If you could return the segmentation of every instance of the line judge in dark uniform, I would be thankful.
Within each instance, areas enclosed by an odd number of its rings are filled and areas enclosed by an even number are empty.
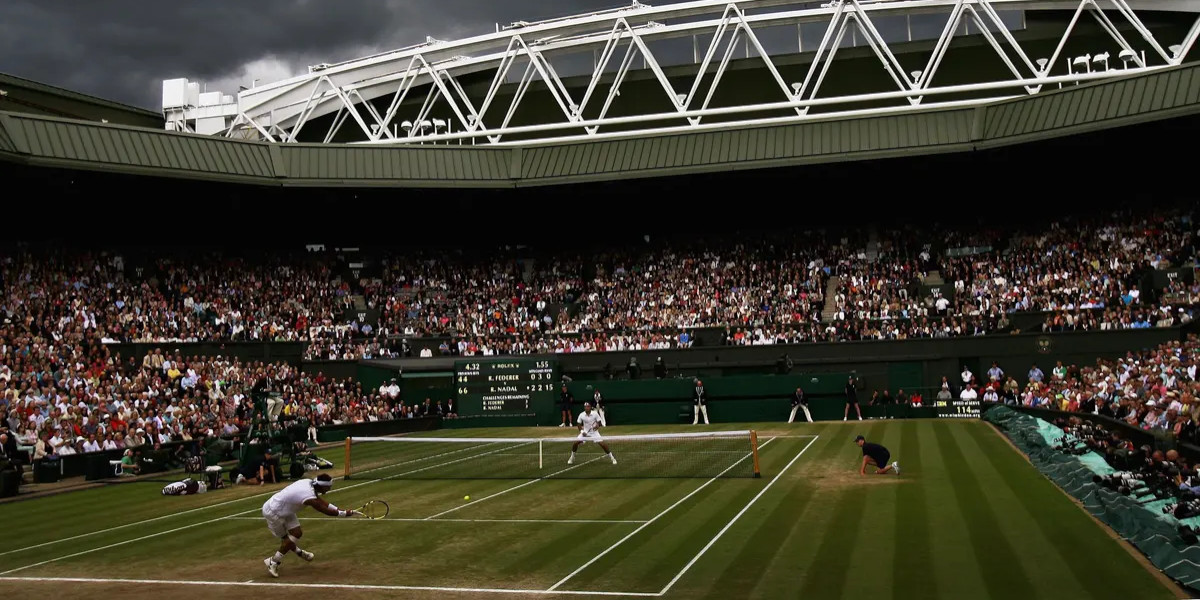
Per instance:
[[[567,385],[563,384],[561,388],[560,397],[560,408],[562,421],[559,426],[562,427],[572,426],[571,406],[573,401],[573,396],[569,391]]]
[[[705,389],[701,380],[696,380],[695,387],[693,392],[694,410],[694,416],[693,425],[698,424],[699,416],[703,414],[705,424],[710,424],[707,412],[707,398]]]
[[[846,402],[843,421],[847,420],[851,405],[853,405],[857,414],[858,420],[862,420],[861,409],[858,403],[857,392],[855,385],[854,377],[850,376],[845,387]]]
[[[808,423],[813,421],[808,405],[808,401],[806,395],[801,387],[797,387],[793,395],[791,403],[791,412],[788,420],[788,424],[793,422],[798,410],[802,409]]]

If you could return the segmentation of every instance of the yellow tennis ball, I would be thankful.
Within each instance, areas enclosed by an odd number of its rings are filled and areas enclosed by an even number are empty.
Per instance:
[[[466,496],[464,496],[464,500],[470,500],[470,496],[468,495]]]

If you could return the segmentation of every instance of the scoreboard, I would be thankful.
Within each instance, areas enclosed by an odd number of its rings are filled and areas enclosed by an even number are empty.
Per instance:
[[[963,400],[955,397],[950,400],[944,401],[934,399],[933,405],[936,409],[938,418],[979,418],[981,414],[982,401],[977,398],[974,400]]]
[[[555,403],[561,385],[558,362],[553,359],[540,358],[534,359],[513,357],[499,360],[467,360],[455,362],[454,380],[458,405],[463,416],[479,415],[528,414],[537,412],[539,408],[546,411]]]

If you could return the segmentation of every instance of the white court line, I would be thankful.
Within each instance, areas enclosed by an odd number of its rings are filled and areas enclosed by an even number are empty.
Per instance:
[[[137,538],[50,559],[2,572],[0,576],[8,575],[15,572],[74,557],[155,537],[204,525],[261,510],[261,508],[254,508],[225,516],[208,520],[161,532],[144,536]],[[332,490],[329,493],[347,490],[410,474],[441,467],[503,451],[508,448],[502,448],[491,452],[467,457],[444,463],[390,476],[382,479],[363,482]]]
[[[174,513],[95,531],[6,551],[0,552],[0,556],[56,544],[131,527],[213,508],[274,494],[277,490],[266,492]],[[485,446],[485,444],[480,446],[474,446],[470,448],[456,450],[440,454],[402,462],[360,472],[367,473],[382,469],[439,457]],[[344,478],[340,476],[334,478],[335,482]]]
[[[372,519],[354,519],[332,518],[312,518],[306,522],[332,522],[343,523],[392,522],[442,523],[453,522],[480,523],[602,523],[625,524],[641,524],[647,522],[643,520],[600,520],[578,519],[455,519],[451,518],[431,520],[424,518],[394,518]],[[260,517],[229,517],[228,520],[243,520],[262,521]]]
[[[395,467],[398,466],[418,462],[450,455],[494,445],[494,443],[483,444],[441,453],[425,457],[417,458],[368,469],[355,473],[358,475]],[[344,476],[339,476],[334,480],[344,479]]]
[[[575,576],[627,540],[700,491],[715,481],[731,469],[752,456],[750,453],[728,467],[720,473],[694,490],[624,537],[619,540],[549,588],[547,592],[553,592],[561,585]],[[775,439],[771,438],[757,447],[761,449]]]
[[[157,580],[139,579],[119,579],[56,577],[8,577],[0,576],[0,582],[8,581],[19,582],[62,582],[116,584],[154,584],[175,586],[182,585],[291,588],[395,591],[428,591],[454,593],[481,593],[543,595],[615,596],[632,597],[655,597],[660,595],[652,592],[622,592],[559,590],[553,591],[525,589],[485,588],[467,588],[424,586],[380,585],[325,583],[246,582],[224,581]]]
[[[541,481],[549,477],[583,466],[601,458],[607,457],[605,455],[601,455],[583,463],[565,468],[545,476],[526,482],[479,499],[439,513],[426,518],[426,520],[432,520],[443,515],[447,514],[507,493]]]
[[[660,596],[666,594],[669,590],[728,530],[752,505],[760,499],[763,495],[804,453],[820,436],[814,438],[800,450],[782,470],[765,486],[707,543],[659,593]]]

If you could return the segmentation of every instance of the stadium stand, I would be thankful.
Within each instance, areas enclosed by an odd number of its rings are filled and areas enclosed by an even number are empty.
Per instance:
[[[357,278],[328,251],[241,256],[230,252],[157,252],[152,259],[133,259],[117,250],[84,251],[23,247],[4,264],[9,324],[38,316],[39,327],[77,341],[95,338],[100,343],[243,341],[307,341],[307,360],[348,360],[411,356],[403,338],[448,336],[440,354],[476,356],[688,347],[693,328],[726,328],[723,344],[737,345],[977,335],[1021,329],[1013,315],[1039,314],[1041,331],[1112,329],[1152,326],[1177,317],[1162,312],[1163,307],[1190,305],[1194,296],[1176,279],[1161,289],[1146,289],[1146,277],[1154,270],[1180,267],[1193,259],[1193,236],[1186,213],[1109,214],[1103,221],[1058,221],[970,237],[973,225],[923,227],[880,234],[874,230],[858,239],[835,237],[835,232],[741,239],[736,235],[656,241],[640,248],[614,246],[596,254],[544,258],[523,249],[489,249],[485,252],[402,254],[382,249],[369,258],[381,267]],[[360,323],[348,315],[363,308],[379,312],[378,324]],[[947,240],[933,249],[930,239]]]
[[[392,401],[386,389],[364,390],[359,383],[300,372],[283,361],[255,362],[224,356],[189,356],[160,347],[143,356],[124,356],[109,349],[121,342],[302,341],[309,360],[411,357],[404,338],[450,335],[442,354],[475,355],[586,352],[688,347],[693,327],[725,327],[727,345],[979,335],[1016,330],[1011,321],[1025,314],[1044,332],[1172,326],[1191,322],[1197,285],[1173,280],[1160,289],[1144,288],[1150,271],[1193,263],[1194,241],[1189,213],[1129,210],[1085,220],[1003,227],[970,223],[917,225],[847,237],[831,229],[800,236],[716,236],[658,240],[640,247],[609,246],[603,252],[529,260],[532,250],[511,248],[479,252],[403,254],[382,250],[372,257],[381,269],[355,280],[329,252],[250,254],[188,250],[127,255],[118,249],[20,246],[4,260],[5,299],[0,330],[0,418],[30,458],[214,438],[230,450],[247,434],[248,390],[262,376],[278,381],[286,411],[321,425],[420,416],[425,408]],[[1192,351],[1181,358],[1166,348],[1121,363],[1069,370],[1019,388],[1013,378],[988,383],[1005,402],[1089,411],[1120,388],[1119,419],[1197,439],[1192,388],[1174,373],[1195,368]],[[380,311],[377,329],[344,316],[363,306]]]

